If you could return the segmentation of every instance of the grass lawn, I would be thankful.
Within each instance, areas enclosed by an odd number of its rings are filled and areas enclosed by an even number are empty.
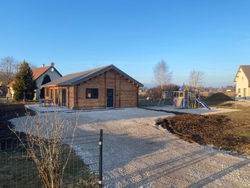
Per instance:
[[[8,125],[12,126],[7,120],[18,116],[15,114],[17,113],[21,116],[25,115],[26,112],[23,104],[0,104],[0,160],[0,187],[28,187],[42,187],[42,183],[39,176],[38,171],[35,165],[32,160],[28,159],[25,151],[20,147],[18,147],[16,136],[8,129]],[[97,176],[91,173],[88,166],[83,162],[79,156],[72,152],[67,166],[65,170],[63,181],[64,187],[97,187]],[[68,153],[69,149],[69,146],[65,145],[65,153]],[[26,134],[21,134],[23,138]],[[31,110],[29,113],[34,114]],[[66,158],[66,154],[65,156],[62,158]]]
[[[1,164],[0,173],[0,187],[24,187],[28,188],[39,187],[43,187],[42,183],[35,165],[32,160],[28,159],[25,151],[13,152],[6,152],[0,151],[0,166]],[[91,174],[87,165],[85,165],[81,159],[76,155],[72,153],[64,174],[63,183],[64,187],[97,187],[97,179],[96,175]]]

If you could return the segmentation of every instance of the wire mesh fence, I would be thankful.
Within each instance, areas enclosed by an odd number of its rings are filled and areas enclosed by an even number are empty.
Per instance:
[[[66,167],[63,174],[63,187],[102,187],[102,129],[99,133],[95,133],[87,135],[81,136],[75,136],[73,144],[71,143],[72,138],[68,137],[64,138],[63,143],[62,151],[60,153],[60,163],[58,165],[64,164],[67,159],[68,161]],[[0,187],[9,187],[13,188],[30,187],[44,187],[44,184],[40,175],[36,164],[32,158],[18,139],[19,138],[10,137],[8,138],[0,138]],[[74,150],[69,150],[71,146]],[[39,146],[34,148],[38,150]]]

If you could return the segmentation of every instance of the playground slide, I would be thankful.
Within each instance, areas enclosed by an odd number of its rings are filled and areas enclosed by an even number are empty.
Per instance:
[[[205,103],[199,99],[196,99],[196,101],[202,105],[204,107],[209,110],[211,110],[211,108]]]

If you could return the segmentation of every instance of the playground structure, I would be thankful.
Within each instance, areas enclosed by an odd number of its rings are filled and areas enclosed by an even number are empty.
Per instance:
[[[210,107],[200,100],[200,94],[199,90],[191,90],[187,87],[184,85],[177,91],[162,91],[162,95],[158,105],[166,104],[167,103],[171,105],[173,105],[177,108],[199,108],[202,106],[207,109],[210,110]]]

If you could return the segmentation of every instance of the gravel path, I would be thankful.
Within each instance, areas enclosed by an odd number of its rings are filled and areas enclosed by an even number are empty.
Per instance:
[[[98,133],[101,128],[104,130],[104,151],[103,155],[104,165],[104,181],[105,187],[173,187],[246,187],[250,187],[250,157],[238,156],[229,155],[225,152],[218,151],[211,148],[192,143],[188,143],[165,131],[158,129],[154,126],[156,118],[171,116],[174,114],[168,114],[163,112],[159,112],[135,108],[99,111],[81,112],[79,114],[80,127],[77,131],[77,137],[94,134]],[[83,158],[87,163],[91,163],[91,157],[87,159],[87,156],[97,155],[89,149],[97,146],[94,144],[81,144],[76,142],[74,148]],[[73,119],[73,114],[69,113],[63,113],[64,117]]]

